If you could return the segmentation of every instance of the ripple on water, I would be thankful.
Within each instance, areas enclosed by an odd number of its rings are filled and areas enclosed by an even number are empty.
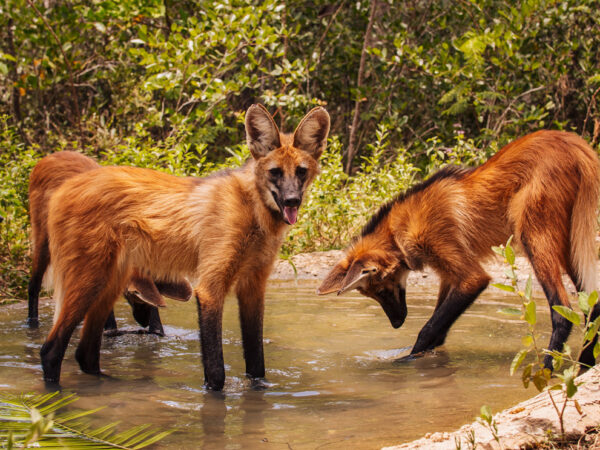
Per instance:
[[[360,362],[365,363],[376,361],[393,361],[400,358],[408,355],[412,347],[404,347],[399,349],[379,350],[373,350],[364,352],[364,356],[355,356],[354,359]]]
[[[391,328],[380,306],[354,293],[327,300],[314,295],[315,285],[284,283],[269,286],[265,316],[265,354],[268,380],[257,385],[243,375],[245,366],[236,299],[228,298],[224,312],[223,339],[227,378],[223,394],[205,389],[198,336],[196,305],[192,302],[160,311],[166,334],[165,338],[139,333],[128,306],[122,301],[115,307],[119,327],[132,333],[103,340],[101,366],[117,378],[101,379],[81,374],[73,356],[80,334],[75,333],[63,365],[63,386],[82,398],[74,407],[92,408],[109,406],[97,413],[97,420],[134,426],[149,422],[164,429],[182,429],[165,439],[163,448],[254,448],[266,441],[278,448],[315,448],[324,444],[336,448],[374,448],[406,441],[430,431],[447,431],[472,420],[483,403],[498,411],[530,395],[520,387],[520,377],[507,377],[512,358],[521,346],[522,325],[507,320],[495,310],[504,306],[514,306],[507,299],[484,294],[454,325],[442,350],[417,360],[396,361],[409,353],[411,347],[397,348],[412,343],[435,306],[437,289],[408,293],[409,317],[400,331]],[[27,306],[26,301],[0,310],[0,390],[8,392],[43,390],[38,351],[51,325],[53,304],[40,302],[41,329],[33,331],[23,326]],[[540,315],[540,329],[550,330],[549,314]]]

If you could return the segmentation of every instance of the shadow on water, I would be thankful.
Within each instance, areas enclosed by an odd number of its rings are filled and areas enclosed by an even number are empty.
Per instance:
[[[203,372],[200,361],[195,305],[177,303],[161,311],[167,337],[138,333],[129,309],[122,301],[117,308],[118,327],[128,333],[104,339],[100,363],[107,377],[97,377],[81,374],[74,358],[78,332],[68,348],[62,370],[61,387],[81,397],[76,406],[83,408],[107,407],[95,415],[99,423],[122,421],[124,426],[150,423],[159,428],[178,430],[161,443],[162,447],[221,449],[228,448],[315,448],[375,447],[408,441],[430,431],[452,430],[473,419],[482,404],[490,405],[495,412],[534,394],[521,388],[519,378],[508,375],[511,360],[519,348],[524,325],[497,312],[500,308],[515,304],[511,297],[497,296],[489,289],[453,327],[443,347],[418,359],[406,358],[419,330],[432,313],[437,293],[432,289],[408,294],[409,315],[404,326],[394,331],[378,304],[354,294],[327,299],[314,296],[315,283],[273,282],[267,294],[264,336],[267,376],[263,386],[255,386],[244,375],[244,362],[235,300],[226,302],[223,333],[227,380],[223,393],[207,391],[203,386]],[[0,388],[7,392],[45,391],[39,360],[39,349],[51,326],[53,307],[50,301],[41,305],[41,329],[32,331],[25,326],[26,307],[25,302],[0,308]],[[540,330],[550,331],[548,312],[539,312]]]

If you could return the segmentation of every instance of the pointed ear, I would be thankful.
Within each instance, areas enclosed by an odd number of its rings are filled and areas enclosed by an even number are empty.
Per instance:
[[[338,291],[338,295],[353,289],[363,286],[366,282],[368,278],[377,273],[378,269],[372,266],[368,267],[363,266],[363,264],[359,263],[355,263],[351,267],[343,281],[341,289]]]
[[[266,156],[271,151],[281,146],[280,141],[280,135],[279,130],[271,116],[264,106],[258,104],[254,104],[246,111],[245,122],[247,144],[252,155],[256,159]]]
[[[307,152],[316,160],[321,156],[326,146],[326,142],[330,127],[330,119],[329,115],[325,109],[321,107],[316,107],[311,110],[302,120],[294,132],[293,146]]]
[[[163,307],[167,306],[162,296],[158,291],[156,286],[152,280],[138,274],[134,274],[131,279],[127,291],[137,297],[137,299],[156,307]]]
[[[347,264],[345,260],[342,260],[332,269],[321,284],[317,291],[317,295],[324,295],[339,291],[342,287],[342,283],[346,275],[347,271]]]

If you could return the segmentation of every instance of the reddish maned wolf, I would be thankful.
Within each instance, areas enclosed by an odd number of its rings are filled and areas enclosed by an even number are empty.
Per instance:
[[[83,173],[102,167],[91,158],[77,152],[65,151],[47,155],[38,162],[32,171],[29,182],[29,205],[33,247],[31,276],[28,289],[29,308],[28,313],[28,325],[36,329],[39,325],[38,314],[39,295],[44,275],[51,262],[48,239],[48,209],[51,196],[66,180]],[[188,300],[191,295],[191,285],[182,281],[178,283],[154,282],[139,274],[134,274],[124,294],[133,309],[133,315],[140,325],[149,327],[150,332],[160,334],[164,333],[156,306],[166,306],[160,293],[177,300]],[[112,310],[105,325],[106,330],[116,330],[116,323]]]
[[[75,355],[84,373],[100,374],[99,355],[103,323],[135,268],[142,268],[155,279],[178,280],[185,277],[193,281],[198,307],[203,366],[207,388],[221,390],[225,379],[221,336],[223,303],[228,290],[234,285],[238,301],[247,374],[253,378],[264,377],[263,320],[265,285],[288,225],[295,224],[305,190],[319,172],[318,161],[325,147],[330,123],[329,114],[318,106],[306,115],[292,135],[281,134],[267,110],[260,105],[252,105],[246,114],[247,143],[253,158],[239,170],[227,170],[205,178],[181,178],[151,170],[126,167],[104,167],[67,180],[51,198],[48,219],[50,250],[54,267],[54,283],[57,306],[56,321],[40,351],[45,381],[59,381],[62,360],[73,330],[85,318],[79,345]]]
[[[446,168],[381,207],[346,251],[346,255],[331,271],[318,289],[319,294],[340,293],[353,289],[380,302],[394,328],[401,327],[407,315],[405,289],[408,272],[430,266],[439,274],[441,282],[437,304],[432,316],[420,332],[411,354],[416,355],[443,344],[450,327],[487,286],[490,278],[480,263],[492,255],[491,247],[506,242],[511,234],[529,259],[550,304],[570,306],[568,295],[562,283],[561,272],[566,271],[578,290],[592,291],[596,289],[596,264],[595,231],[600,169],[597,154],[579,137],[570,133],[555,131],[539,131],[512,142],[479,167],[472,169]],[[552,310],[552,332],[549,349],[560,351],[571,330],[571,323]],[[582,353],[581,362],[594,365],[593,344]],[[593,319],[600,314],[600,304],[592,311]],[[551,369],[551,356],[546,356],[545,365]]]

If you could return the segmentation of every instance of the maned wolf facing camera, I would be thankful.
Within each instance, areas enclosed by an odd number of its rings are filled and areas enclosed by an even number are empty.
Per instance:
[[[306,189],[319,172],[318,161],[325,147],[330,124],[329,114],[321,107],[314,108],[302,120],[293,134],[281,134],[267,110],[260,105],[253,105],[247,110],[245,123],[248,145],[253,158],[239,170],[227,170],[205,178],[181,178],[152,170],[127,167],[104,167],[67,180],[51,198],[48,219],[50,248],[54,269],[54,285],[57,302],[56,321],[40,351],[45,381],[58,382],[64,353],[74,329],[84,319],[80,342],[75,355],[83,372],[100,374],[99,355],[103,325],[115,302],[126,286],[134,268],[143,268],[151,278],[174,281],[186,278],[192,281],[197,299],[205,381],[209,389],[221,390],[225,380],[221,333],[224,297],[233,285],[238,298],[246,371],[251,378],[264,377],[263,320],[265,285],[288,225],[294,224]]]

